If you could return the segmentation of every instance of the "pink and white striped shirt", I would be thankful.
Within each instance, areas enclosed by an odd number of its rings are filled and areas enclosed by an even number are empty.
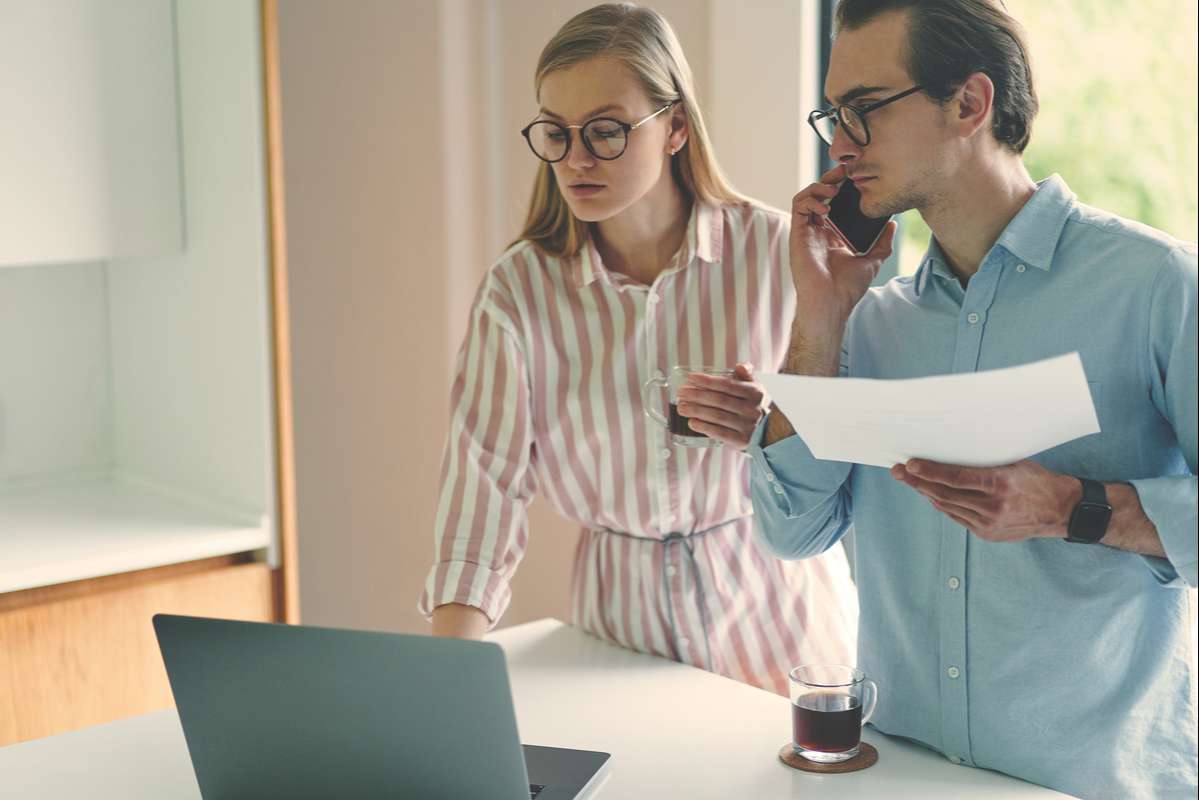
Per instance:
[[[636,650],[671,658],[785,694],[789,667],[810,661],[853,663],[858,606],[842,548],[805,561],[781,562],[760,549],[753,534],[747,456],[729,447],[690,448],[674,446],[667,431],[644,417],[642,383],[682,363],[729,367],[744,361],[774,371],[784,359],[795,303],[788,258],[789,216],[755,205],[710,206],[696,203],[681,250],[650,286],[605,268],[590,242],[575,258],[559,260],[522,241],[508,250],[487,274],[477,295],[451,393],[452,415],[436,524],[436,560],[418,606],[427,617],[439,604],[458,603],[479,608],[496,622],[510,603],[510,581],[527,547],[527,507],[538,490],[584,528],[573,566],[572,622],[595,635]]]

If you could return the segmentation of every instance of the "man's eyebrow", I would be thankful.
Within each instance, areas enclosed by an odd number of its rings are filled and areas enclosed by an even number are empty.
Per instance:
[[[841,96],[836,103],[826,97],[825,100],[831,105],[839,105],[848,104],[859,98],[881,92],[887,91],[889,87],[881,86],[866,86],[860,85],[851,89]]]
[[[617,104],[608,104],[592,110],[582,116],[585,119],[595,118],[595,116],[608,111],[617,110],[624,111],[623,107]],[[546,116],[561,120],[563,117],[553,112],[548,110],[543,107],[539,109],[539,113]]]

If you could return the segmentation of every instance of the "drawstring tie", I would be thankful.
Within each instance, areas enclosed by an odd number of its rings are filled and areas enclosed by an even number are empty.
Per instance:
[[[708,613],[704,586],[695,554],[694,540],[711,532],[739,521],[742,518],[735,518],[703,530],[686,533],[680,532],[670,532],[661,539],[640,536],[605,528],[596,529],[599,532],[640,541],[660,543],[663,547],[662,569],[661,580],[663,586],[669,587],[669,576],[668,572],[671,548],[681,546],[685,553],[696,588],[697,600],[705,651],[705,669],[710,671],[713,667],[712,662],[708,626]],[[673,604],[668,597],[667,606],[673,646],[676,654],[681,653],[679,632]]]

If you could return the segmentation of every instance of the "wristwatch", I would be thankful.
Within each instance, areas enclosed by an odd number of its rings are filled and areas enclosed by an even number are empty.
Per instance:
[[[1105,535],[1112,513],[1112,508],[1107,499],[1106,490],[1103,483],[1085,478],[1079,478],[1082,485],[1082,498],[1072,511],[1067,528],[1066,542],[1091,544],[1099,542]]]

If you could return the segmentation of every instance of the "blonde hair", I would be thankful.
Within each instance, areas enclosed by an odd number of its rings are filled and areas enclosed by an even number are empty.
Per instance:
[[[696,99],[691,71],[674,31],[664,17],[656,11],[629,3],[598,5],[571,18],[555,35],[542,50],[535,76],[535,90],[538,96],[545,77],[553,72],[599,56],[613,58],[628,68],[639,81],[655,107],[677,100],[689,123],[688,140],[671,162],[672,177],[691,200],[712,204],[748,202],[726,181],[717,164]],[[528,240],[550,255],[562,258],[576,256],[588,237],[588,225],[574,216],[558,188],[550,163],[540,163],[524,228],[517,241]]]

